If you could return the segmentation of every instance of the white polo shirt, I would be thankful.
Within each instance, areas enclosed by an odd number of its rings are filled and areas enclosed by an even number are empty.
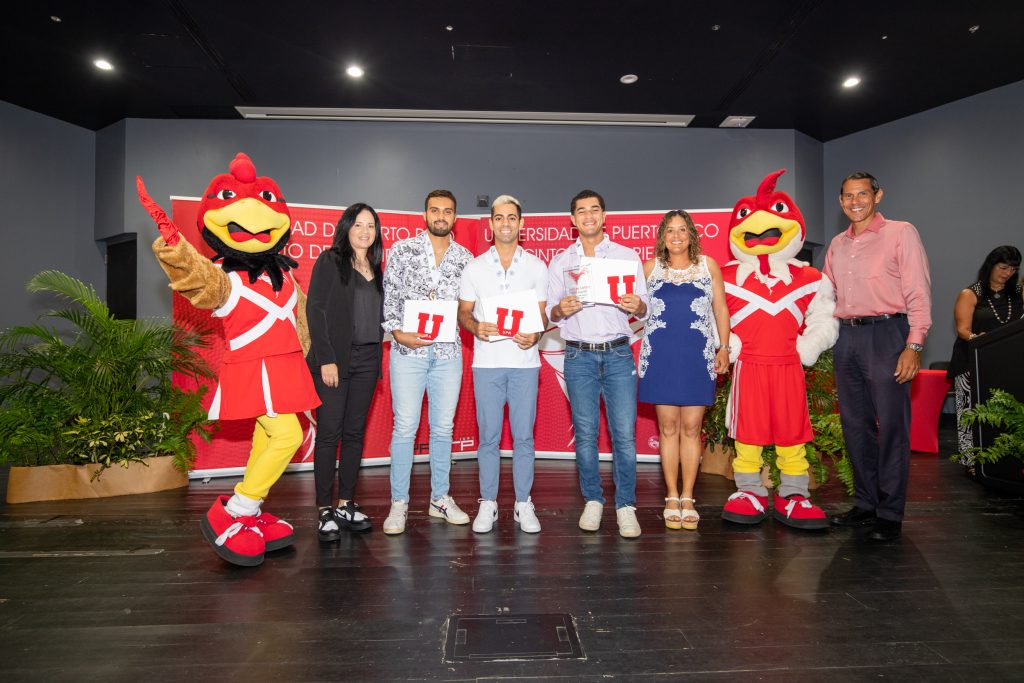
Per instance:
[[[538,302],[543,302],[546,295],[547,281],[547,268],[540,259],[518,247],[507,272],[502,266],[496,248],[492,245],[489,250],[469,262],[462,273],[459,299],[475,302],[474,317],[478,320],[483,320],[482,299],[528,290],[532,290]],[[523,351],[512,339],[486,342],[474,337],[474,352],[472,368],[531,368],[540,366],[538,344]]]

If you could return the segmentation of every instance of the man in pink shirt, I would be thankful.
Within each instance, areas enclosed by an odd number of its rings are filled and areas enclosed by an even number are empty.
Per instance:
[[[830,519],[834,525],[854,527],[873,525],[870,538],[886,542],[899,537],[905,507],[910,455],[911,381],[918,373],[924,340],[931,325],[930,277],[926,253],[916,228],[908,222],[887,220],[876,208],[885,193],[870,173],[856,172],[842,181],[839,203],[851,226],[832,240],[825,259],[824,274],[835,284],[837,302],[834,314],[841,322],[834,358],[841,419],[847,449],[854,468],[855,507]]]

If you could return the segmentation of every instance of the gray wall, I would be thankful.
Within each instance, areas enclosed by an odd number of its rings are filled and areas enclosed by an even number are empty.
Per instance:
[[[855,170],[867,170],[877,177],[886,192],[879,209],[886,217],[909,221],[919,229],[928,255],[932,274],[933,324],[923,357],[925,363],[949,359],[955,332],[951,313],[958,292],[972,282],[987,252],[1003,243],[1024,247],[1020,202],[1024,181],[1024,132],[1020,120],[1024,112],[1024,82],[1019,82],[824,144],[824,199],[829,239],[847,226],[837,201],[841,179]]]
[[[102,254],[93,239],[95,184],[95,133],[0,101],[0,186],[3,192],[3,218],[0,222],[3,249],[0,258],[0,280],[4,301],[0,309],[0,329],[32,322],[38,314],[53,305],[53,300],[25,293],[24,285],[31,276],[44,269],[57,269],[90,283],[102,294],[104,290],[104,271]]]
[[[731,207],[739,196],[753,193],[764,174],[784,166],[792,171],[781,179],[779,188],[794,193],[796,178],[803,178],[802,194],[816,204],[822,192],[816,167],[813,174],[799,174],[794,130],[724,130],[564,126],[405,124],[354,122],[211,121],[129,120],[125,121],[123,185],[99,200],[106,206],[121,203],[123,230],[139,234],[139,316],[168,315],[170,299],[164,279],[147,248],[155,229],[135,198],[134,177],[141,174],[152,196],[166,207],[169,195],[199,195],[213,175],[226,171],[227,164],[239,150],[250,154],[260,173],[274,176],[290,202],[346,205],[358,200],[391,210],[421,210],[424,195],[436,187],[448,187],[456,194],[464,214],[481,212],[473,205],[476,194],[514,193],[529,212],[567,211],[570,197],[585,186],[604,193],[610,210]],[[820,144],[800,135],[801,157],[820,160]],[[99,156],[122,144],[122,137],[99,135]],[[820,233],[821,215],[812,208],[807,221]]]

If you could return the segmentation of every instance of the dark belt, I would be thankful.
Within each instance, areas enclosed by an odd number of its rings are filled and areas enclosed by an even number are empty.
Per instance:
[[[895,313],[891,314],[885,314],[874,316],[869,316],[853,318],[840,318],[840,324],[848,326],[859,326],[875,324],[889,319],[906,318],[908,314],[902,313]]]
[[[570,340],[566,340],[566,346],[577,348],[584,351],[595,352],[603,352],[629,344],[629,338],[624,336],[609,342],[603,342],[595,343]]]

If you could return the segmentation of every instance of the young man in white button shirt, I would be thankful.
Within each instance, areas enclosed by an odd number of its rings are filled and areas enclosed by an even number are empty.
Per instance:
[[[523,250],[518,241],[522,217],[521,205],[513,196],[501,195],[492,203],[490,221],[495,244],[466,266],[462,276],[458,317],[460,325],[474,335],[474,357],[472,366],[479,435],[478,458],[481,496],[480,507],[472,528],[476,533],[490,532],[498,516],[497,497],[500,468],[499,444],[503,425],[505,404],[509,406],[509,419],[513,442],[513,475],[516,498],[514,520],[524,532],[537,533],[541,528],[530,496],[534,471],[534,431],[537,403],[540,361],[537,345],[542,333],[516,333],[512,338],[500,337],[496,322],[484,322],[483,300],[500,295],[528,291],[538,307],[542,324],[546,327],[545,304],[547,269],[539,258]]]

